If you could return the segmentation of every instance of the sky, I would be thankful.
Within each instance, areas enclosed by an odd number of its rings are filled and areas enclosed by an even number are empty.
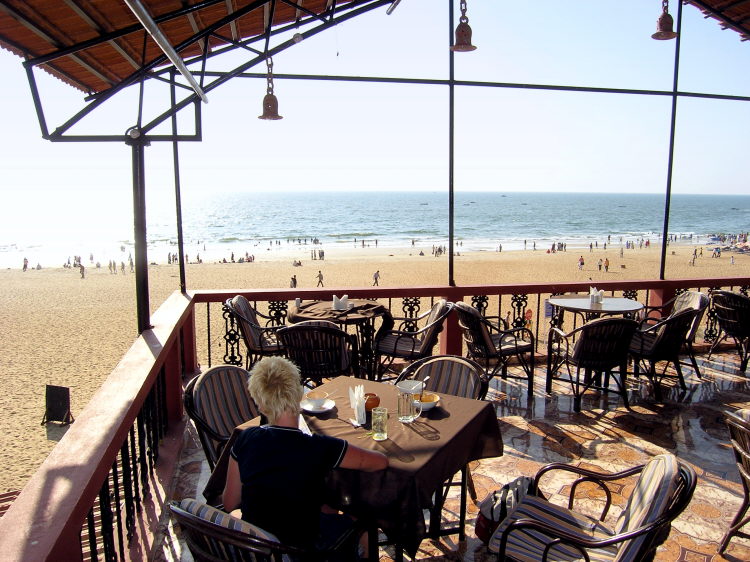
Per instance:
[[[448,190],[448,87],[441,86],[275,80],[282,121],[259,121],[266,80],[236,79],[210,93],[203,109],[203,142],[180,144],[182,196],[208,191],[403,190]],[[664,193],[666,184],[671,101],[670,97],[467,87],[456,87],[455,190],[460,191],[598,191]],[[651,40],[662,5],[658,0],[606,0],[510,2],[503,0],[468,0],[468,15],[477,51],[455,54],[455,77],[461,80],[663,90],[671,90],[676,41]],[[0,70],[5,79],[1,95],[5,135],[0,138],[0,198],[0,245],[7,242],[9,230],[33,232],[94,227],[132,219],[131,149],[120,143],[52,143],[42,139],[20,58],[1,51]],[[403,0],[390,17],[381,9],[305,40],[274,58],[274,72],[447,79],[450,35],[445,0]],[[673,193],[750,193],[746,164],[750,123],[750,102],[685,99],[678,100]],[[691,7],[684,5],[679,90],[750,96],[750,44]],[[37,72],[51,129],[83,107],[83,94],[42,73]],[[169,199],[173,192],[172,150],[170,143],[155,143],[146,150],[148,200]],[[109,104],[80,130],[121,135],[137,119],[133,91]],[[146,111],[157,112],[165,92],[146,91]],[[677,2],[671,2],[670,12],[677,17]]]

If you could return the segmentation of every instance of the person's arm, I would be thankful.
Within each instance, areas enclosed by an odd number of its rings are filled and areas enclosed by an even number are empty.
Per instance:
[[[365,471],[376,471],[384,469],[388,467],[388,457],[384,454],[380,452],[362,448],[349,444],[346,452],[339,466],[342,468],[353,469]]]
[[[238,464],[236,460],[230,456],[227,471],[227,477],[222,497],[222,501],[224,506],[224,511],[229,512],[239,507],[241,503],[241,490],[242,486]]]

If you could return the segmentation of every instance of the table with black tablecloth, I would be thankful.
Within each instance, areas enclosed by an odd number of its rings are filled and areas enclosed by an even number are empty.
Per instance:
[[[386,470],[371,472],[342,469],[332,470],[327,479],[328,503],[356,517],[373,521],[385,534],[390,542],[400,545],[411,555],[415,554],[421,541],[427,533],[423,510],[432,507],[433,493],[442,489],[443,484],[472,460],[500,456],[503,451],[502,440],[494,408],[487,402],[441,394],[440,404],[411,424],[399,423],[396,415],[397,391],[393,385],[346,377],[339,377],[319,387],[329,393],[336,406],[328,412],[315,415],[305,414],[304,419],[312,432],[343,438],[357,446],[384,452],[389,458],[389,466]],[[363,383],[366,392],[375,392],[381,397],[381,405],[389,409],[388,440],[375,442],[366,428],[353,426],[348,420],[354,416],[349,403],[348,388]],[[227,463],[232,439],[222,455],[203,493],[209,503],[215,503],[222,491],[226,476]],[[257,419],[237,428],[235,435],[244,428],[259,423]]]

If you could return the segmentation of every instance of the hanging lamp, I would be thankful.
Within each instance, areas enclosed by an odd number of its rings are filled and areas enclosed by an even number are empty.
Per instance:
[[[460,7],[461,15],[455,31],[455,44],[449,48],[455,52],[466,52],[475,50],[477,47],[471,44],[472,36],[472,31],[469,25],[467,15],[466,17],[467,5],[466,0],[460,0]]]
[[[284,118],[278,114],[278,101],[274,93],[273,76],[272,72],[273,68],[272,56],[266,59],[267,67],[267,92],[263,99],[263,113],[257,118],[265,120],[279,120]]]
[[[657,21],[657,30],[651,37],[657,40],[667,40],[675,38],[678,34],[673,30],[674,26],[674,21],[672,16],[668,12],[668,0],[662,0],[662,13]]]

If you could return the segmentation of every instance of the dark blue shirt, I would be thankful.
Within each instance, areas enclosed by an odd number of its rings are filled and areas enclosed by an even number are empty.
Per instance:
[[[348,444],[345,440],[323,435],[308,435],[297,429],[274,426],[248,428],[239,435],[232,448],[231,455],[238,463],[242,487],[241,502],[242,518],[276,535],[283,543],[308,548],[313,546],[319,532],[320,509],[324,502],[324,480],[330,470],[339,466],[346,452]]]

